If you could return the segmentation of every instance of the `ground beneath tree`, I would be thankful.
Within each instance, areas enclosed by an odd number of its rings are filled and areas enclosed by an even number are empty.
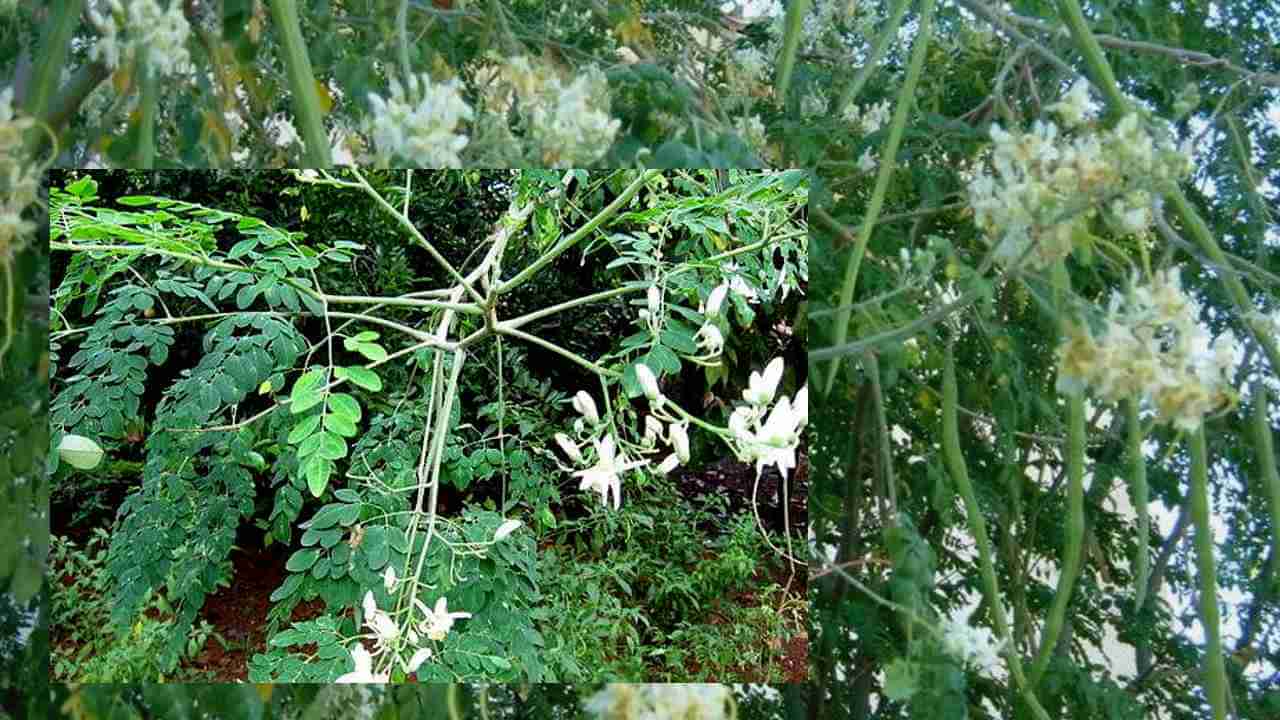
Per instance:
[[[790,474],[785,483],[788,499],[788,516],[784,517],[778,494],[783,478],[774,465],[768,466],[761,475],[758,485],[756,469],[750,465],[731,458],[722,460],[701,469],[674,474],[678,490],[693,503],[701,495],[715,495],[728,499],[729,516],[752,511],[753,497],[761,522],[769,531],[781,534],[788,525],[791,535],[807,537],[808,459],[803,446],[797,454],[797,466]]]
[[[196,656],[183,661],[177,681],[246,682],[248,662],[254,654],[266,652],[268,613],[272,606],[270,596],[289,576],[285,566],[292,549],[278,544],[268,547],[236,548],[231,555],[234,573],[231,584],[208,597],[196,622],[207,621],[222,640],[211,638]],[[752,492],[755,487],[760,520],[771,532],[782,533],[783,515],[775,497],[782,478],[775,472],[764,472],[757,488],[755,467],[731,460],[723,460],[693,472],[686,472],[676,476],[679,491],[692,502],[700,495],[715,494],[728,499],[729,513],[752,512]],[[737,667],[730,677],[716,678],[717,682],[763,681],[770,671],[780,672],[788,682],[807,682],[807,634],[800,632],[786,638],[761,638],[768,643],[775,661],[775,668]],[[804,538],[807,529],[808,457],[802,452],[788,482],[790,528],[794,537]],[[762,588],[773,582],[786,589],[789,597],[806,598],[804,566],[789,568],[785,562],[777,562],[757,578]],[[324,613],[322,600],[300,603],[292,612],[292,622],[311,619]],[[751,593],[739,593],[725,600],[744,607],[761,605],[761,599]],[[80,527],[63,529],[73,536],[85,534]],[[802,544],[794,550],[801,555]],[[690,674],[698,669],[691,664]]]
[[[227,643],[227,647],[212,639],[196,657],[183,663],[184,673],[190,678],[221,682],[242,682],[247,680],[247,664],[253,654],[266,652],[267,614],[271,606],[270,596],[288,576],[285,566],[291,548],[279,546],[233,551],[234,579],[230,586],[209,597],[198,618],[210,622]],[[729,500],[730,513],[751,512],[752,489],[756,482],[755,467],[729,459],[677,477],[677,485],[686,497],[695,501],[698,495],[716,493]],[[787,638],[768,639],[779,669],[788,682],[807,682],[807,634],[802,632]],[[798,455],[798,465],[788,481],[790,524],[793,535],[803,537],[807,531],[808,465],[806,453]],[[764,472],[756,492],[761,522],[772,532],[782,533],[782,516],[775,498],[781,478],[776,472]],[[805,568],[798,566],[793,574],[779,563],[760,581],[777,583],[794,596],[805,597]],[[294,608],[293,621],[308,620],[323,613],[323,602],[317,599]],[[721,682],[763,680],[765,669],[744,667]],[[759,605],[759,600],[748,593],[731,600],[745,606]]]

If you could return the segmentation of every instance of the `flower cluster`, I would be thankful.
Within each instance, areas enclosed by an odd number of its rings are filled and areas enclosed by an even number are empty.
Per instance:
[[[417,167],[440,168],[461,168],[459,153],[468,145],[469,137],[458,130],[460,124],[473,118],[472,108],[463,99],[457,79],[435,84],[427,75],[409,76],[405,87],[393,79],[390,85],[390,96],[385,98],[375,93],[368,94],[373,117],[371,132],[379,160],[401,159]]]
[[[422,643],[422,636],[433,641],[442,641],[453,627],[455,619],[472,617],[469,612],[448,612],[446,598],[440,597],[432,610],[415,597],[413,603],[423,613],[423,619],[403,632],[400,626],[389,613],[377,607],[376,601],[372,591],[367,591],[362,603],[365,625],[372,633],[376,649],[371,653],[358,641],[350,649],[355,666],[354,670],[337,678],[335,683],[352,683],[385,682],[389,681],[389,672],[374,673],[374,659],[386,653],[395,654],[403,639],[416,648],[409,660],[402,664],[406,673],[414,673],[432,655],[432,651]],[[393,592],[397,584],[397,579],[394,571],[389,565],[384,575],[384,585],[389,593]]]
[[[618,449],[614,438],[608,434],[601,437],[594,437],[591,441],[595,451],[595,463],[572,473],[581,479],[580,490],[592,490],[598,492],[607,506],[611,495],[615,509],[620,507],[620,483],[622,473],[645,464],[644,460],[633,460]],[[593,435],[602,423],[595,403],[592,397],[584,391],[578,391],[573,401],[573,406],[582,416],[575,421],[575,434],[581,436],[585,434]],[[556,433],[555,438],[560,447],[575,465],[582,467],[587,461],[577,443],[565,433]]]
[[[770,411],[769,404],[773,401],[784,370],[783,360],[779,357],[771,361],[762,373],[752,372],[749,378],[749,385],[742,395],[747,404],[738,406],[729,418],[729,428],[733,436],[732,443],[739,458],[756,463],[758,475],[766,465],[775,464],[784,476],[796,465],[795,452],[800,440],[800,433],[807,423],[807,386],[796,393],[794,399],[782,395]]]
[[[865,109],[861,108],[855,103],[848,106],[843,110],[842,117],[845,121],[858,127],[862,134],[867,135],[877,132],[881,128],[890,120],[891,108],[888,100],[883,100],[879,103],[866,107]]]
[[[22,218],[22,214],[37,198],[41,170],[28,162],[24,144],[24,135],[36,126],[34,119],[16,110],[13,105],[13,89],[9,88],[0,93],[0,188],[3,201],[0,205],[0,265],[8,265],[16,254],[25,246],[35,226],[31,221]]]
[[[491,85],[490,106],[500,110],[511,105],[506,91],[512,91],[519,100],[519,109],[528,138],[534,145],[536,158],[544,165],[555,167],[580,167],[597,161],[612,144],[622,121],[610,116],[608,82],[599,68],[587,67],[566,84],[553,66],[518,56],[507,61],[500,74],[505,85]]]
[[[585,701],[584,710],[602,720],[722,720],[732,716],[731,710],[733,702],[728,686],[717,684],[625,684],[611,683]]]
[[[1127,294],[1114,293],[1101,332],[1095,335],[1086,328],[1074,326],[1058,350],[1059,372],[1057,386],[1063,392],[1079,392],[1088,387],[1108,403],[1135,396],[1151,403],[1160,422],[1171,422],[1180,429],[1192,431],[1198,428],[1204,415],[1231,402],[1233,395],[1230,379],[1238,356],[1238,345],[1229,331],[1210,343],[1208,331],[1198,323],[1199,307],[1195,300],[1184,293],[1177,268],[1157,273],[1151,285],[1134,286]]]
[[[178,73],[190,64],[190,56],[185,44],[191,31],[179,0],[170,0],[167,10],[162,9],[156,0],[128,0],[126,5],[119,0],[108,0],[106,15],[99,14],[91,4],[88,10],[88,17],[98,30],[100,37],[90,50],[90,57],[113,69],[121,65],[123,61],[132,61],[140,50],[145,50],[145,58],[150,69],[162,77]],[[123,40],[120,34],[127,29],[128,38]]]
[[[977,671],[990,677],[999,665],[1003,642],[997,641],[990,629],[983,627],[973,627],[966,622],[955,620],[945,620],[939,630],[943,650],[967,668]]]
[[[15,284],[12,277],[13,260],[28,243],[36,224],[22,217],[26,209],[37,201],[42,168],[29,161],[24,140],[25,134],[36,126],[34,119],[15,110],[13,106],[13,89],[9,88],[0,93],[0,271],[4,276],[3,281],[11,295]],[[0,322],[3,326],[3,335],[0,339],[0,363],[11,346],[15,332],[14,323],[7,312],[0,312]],[[0,299],[6,310],[14,304]]]
[[[1092,113],[1087,88],[1081,81],[1061,101],[1049,107],[1064,119],[1069,138],[1052,122],[1036,121],[1029,132],[1009,132],[997,125],[991,126],[994,174],[980,173],[969,185],[969,198],[977,225],[995,246],[996,259],[1007,266],[1027,254],[1027,261],[1033,268],[1044,268],[1071,253],[1074,238],[1098,213],[1094,203],[1109,199],[1102,216],[1114,233],[1127,234],[1144,232],[1152,221],[1150,188],[1179,180],[1191,171],[1189,151],[1157,139],[1141,125],[1137,114],[1126,115],[1113,129],[1094,132],[1086,122]]]

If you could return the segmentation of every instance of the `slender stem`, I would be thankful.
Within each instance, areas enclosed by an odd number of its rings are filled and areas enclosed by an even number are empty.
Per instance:
[[[838,306],[842,307],[851,305],[861,261],[883,205],[890,178],[895,168],[896,152],[901,141],[907,117],[921,73],[933,30],[932,23],[934,0],[924,0],[921,9],[920,28],[916,36],[906,77],[898,97],[888,136],[883,147],[875,186],[856,244],[847,263]],[[836,319],[833,347],[845,345],[848,336],[850,311],[841,311]],[[840,366],[840,355],[834,357],[826,382],[824,392],[831,392]]]
[[[967,519],[978,549],[984,597],[991,613],[998,636],[1004,641],[1007,648],[1005,655],[1011,676],[1022,692],[1025,701],[1038,720],[1050,720],[1050,716],[1040,704],[1025,676],[1017,646],[1011,637],[994,567],[992,551],[984,517],[968,475],[960,445],[957,418],[957,393],[953,348],[948,344],[943,386],[943,443],[944,459],[966,506]]]
[[[1064,623],[1073,588],[1080,571],[1084,528],[1084,498],[1083,481],[1085,457],[1085,420],[1083,392],[1071,392],[1067,394],[1068,418],[1068,438],[1066,459],[1067,495],[1066,537],[1054,599],[1042,635],[1039,651],[1033,663],[1030,677],[1033,684],[1039,682],[1056,648]],[[1056,309],[1065,335],[1067,319],[1066,297],[1070,290],[1070,279],[1063,260],[1053,265],[1053,279]]]
[[[270,0],[273,19],[279,30],[279,39],[292,93],[295,114],[301,127],[305,144],[305,159],[307,167],[328,167],[332,165],[328,140],[323,124],[323,113],[317,88],[317,84],[307,52],[299,21],[296,0]]]
[[[778,102],[785,103],[794,67],[796,55],[803,26],[804,17],[809,12],[810,0],[792,0],[787,9],[783,42],[778,60],[779,68],[776,81],[776,98]]]
[[[401,71],[406,82],[412,75],[412,69],[409,61],[407,23],[407,15],[409,0],[399,0],[396,16],[396,24],[398,47],[398,56],[401,67]],[[406,201],[406,215],[407,213],[407,199]]]
[[[470,282],[427,240],[405,214],[398,211],[368,182],[358,169],[352,168],[351,171],[357,179],[359,187],[367,194],[374,199],[383,210],[394,218],[400,226],[408,232],[417,244],[427,251],[430,256],[447,272],[454,281],[460,284],[476,303],[483,305],[486,300],[474,288]]]
[[[1262,479],[1262,484],[1268,497],[1271,525],[1270,578],[1264,579],[1264,588],[1268,588],[1267,592],[1274,592],[1280,596],[1280,583],[1276,583],[1277,567],[1280,563],[1280,474],[1277,470],[1277,464],[1272,439],[1272,430],[1268,418],[1269,400],[1265,385],[1261,380],[1254,384],[1254,407],[1252,415],[1252,428],[1254,436],[1254,445]]]
[[[44,25],[45,32],[41,40],[39,56],[36,61],[34,75],[30,90],[24,103],[27,114],[47,122],[47,114],[58,86],[62,70],[66,63],[72,37],[80,22],[83,0],[52,0],[49,4],[49,19]]]
[[[141,90],[138,146],[136,153],[136,165],[142,169],[150,169],[154,168],[155,144],[155,122],[159,79],[155,69],[149,61],[150,51],[144,47],[139,54],[139,63],[141,75]]]
[[[591,233],[625,207],[648,181],[660,173],[656,170],[650,170],[643,173],[624,189],[616,199],[601,210],[585,224],[559,242],[535,261],[512,278],[498,286],[493,292],[500,294],[509,292],[525,282],[540,270]]]
[[[1202,627],[1206,639],[1204,663],[1204,689],[1214,720],[1224,720],[1227,716],[1227,681],[1222,649],[1220,621],[1217,600],[1216,566],[1207,485],[1207,451],[1203,424],[1190,438],[1191,468],[1191,485],[1190,490],[1191,514],[1195,532],[1194,541],[1199,582],[1199,602]]]
[[[880,67],[880,63],[892,42],[896,37],[909,6],[908,0],[893,0],[894,4],[891,9],[885,24],[876,39],[869,55],[862,64],[854,78],[841,94],[837,103],[831,110],[835,114],[841,114],[856,99],[874,70]]]
[[[505,334],[537,345],[562,356],[583,367],[600,375],[616,378],[620,378],[621,374],[615,371],[607,369],[555,344],[544,339],[519,330],[504,323],[499,323],[494,327],[498,333]]]
[[[581,297],[552,306],[546,307],[506,321],[502,324],[509,328],[517,328],[542,318],[579,306],[623,295],[645,291],[645,286],[629,286],[600,292]]]
[[[1124,402],[1128,437],[1127,448],[1130,466],[1130,485],[1133,503],[1137,511],[1139,523],[1137,547],[1135,551],[1135,574],[1134,579],[1135,589],[1134,616],[1138,615],[1143,607],[1150,573],[1149,544],[1150,529],[1149,492],[1146,475],[1145,459],[1142,452],[1143,431],[1140,423],[1138,400],[1131,398]]]

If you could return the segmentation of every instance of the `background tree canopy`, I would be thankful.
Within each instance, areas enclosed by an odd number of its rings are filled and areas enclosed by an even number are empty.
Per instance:
[[[818,553],[810,578],[816,636],[810,717],[1041,717],[1128,718],[1274,717],[1280,708],[1280,586],[1276,560],[1280,501],[1275,482],[1278,197],[1280,185],[1280,19],[1273,4],[1012,2],[1006,10],[979,0],[886,4],[884,57],[831,84],[830,96],[853,95],[859,111],[817,123],[828,142],[815,162],[824,180],[812,250],[817,304],[811,311],[811,376],[830,382],[813,401],[815,449],[812,526]],[[1198,433],[1163,421],[1146,395],[1137,394],[1138,420],[1089,384],[1082,400],[1059,388],[1064,336],[1116,326],[1108,303],[1166,268],[1178,268],[1205,337],[1239,339],[1226,381],[1236,395],[1206,415],[1204,453],[1196,449]],[[1082,156],[1086,138],[1105,138],[1132,109],[1146,128],[1190,150],[1195,168],[1180,182],[1130,176],[1104,196],[1089,193],[1088,179],[1069,195],[1035,174]],[[957,620],[1007,640],[998,663],[986,668],[934,633]],[[994,251],[1016,222],[1035,245],[1021,264]],[[1064,99],[1083,76],[1093,113],[1074,129]],[[1148,198],[1127,229],[1113,202],[1135,187]],[[943,380],[953,356],[956,398],[948,404]],[[822,77],[821,64],[801,62],[799,82]],[[1062,241],[1062,255],[1036,266],[1037,254]],[[995,178],[995,195],[983,195],[982,177]],[[1221,620],[1206,624],[1208,598]],[[1171,335],[1147,345],[1168,352]],[[1137,508],[1150,509],[1149,532]],[[1040,199],[1021,204],[1029,187]]]

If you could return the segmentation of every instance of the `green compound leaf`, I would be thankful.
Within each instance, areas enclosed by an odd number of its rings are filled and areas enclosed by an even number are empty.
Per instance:
[[[309,489],[315,497],[320,497],[327,487],[329,478],[334,468],[333,461],[316,454],[308,458],[304,463],[303,470]]]
[[[337,393],[330,396],[329,401],[329,408],[336,415],[344,418],[353,423],[358,422],[361,418],[361,409],[359,404],[354,397],[348,394],[341,393]]]
[[[312,415],[301,420],[292,430],[289,435],[287,440],[289,444],[296,444],[301,442],[311,436],[319,426],[321,419],[321,415]]]
[[[382,383],[380,378],[374,371],[358,366],[351,367],[335,367],[335,377],[342,379],[347,379],[359,386],[365,389],[376,392],[382,390]]]
[[[320,403],[323,399],[323,394],[319,389],[323,383],[324,375],[323,369],[316,368],[308,371],[298,378],[291,393],[291,413],[300,414]]]
[[[319,549],[313,548],[306,548],[296,552],[291,556],[287,562],[286,568],[292,572],[301,572],[310,569],[315,563],[319,556]]]

